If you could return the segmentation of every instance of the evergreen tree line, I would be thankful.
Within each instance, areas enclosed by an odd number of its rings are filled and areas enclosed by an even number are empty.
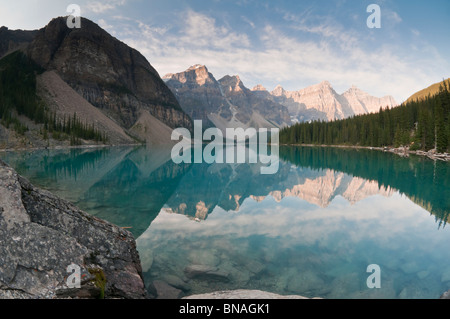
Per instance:
[[[347,119],[328,122],[322,121],[317,121],[306,123],[298,123],[280,131],[280,143],[285,144],[346,145],[370,146],[375,147],[406,146],[413,150],[422,150],[427,151],[434,149],[441,153],[450,151],[450,92],[449,84],[444,81],[438,94],[419,100],[407,102],[396,108],[380,108],[379,113],[354,116]]]
[[[17,51],[0,60],[0,120],[1,124],[8,128],[12,127],[16,132],[23,135],[28,129],[25,125],[20,122],[16,115],[23,115],[38,124],[42,124],[41,132],[43,135],[44,139],[49,139],[49,132],[53,138],[60,140],[70,139],[71,145],[77,145],[81,144],[81,139],[92,140],[98,142],[106,142],[108,138],[92,125],[83,122],[74,115],[66,119],[58,120],[56,114],[49,112],[42,100],[37,97],[36,92],[36,75],[45,71],[20,51]]]
[[[44,139],[48,139],[48,133],[52,134],[52,138],[59,140],[63,140],[69,136],[70,138],[71,145],[81,145],[81,139],[88,140],[92,140],[98,142],[107,142],[107,137],[105,133],[103,133],[95,128],[94,124],[88,125],[90,124],[84,123],[79,119],[78,120],[76,113],[75,113],[67,118],[64,116],[62,122],[57,119],[56,113],[51,113],[53,114],[49,114],[43,124],[42,134],[44,135]]]

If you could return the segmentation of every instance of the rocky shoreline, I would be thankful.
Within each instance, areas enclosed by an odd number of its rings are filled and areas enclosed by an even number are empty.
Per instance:
[[[292,146],[315,147],[328,147],[350,149],[364,149],[381,151],[386,152],[390,152],[398,155],[402,157],[408,157],[411,155],[424,156],[430,159],[435,160],[446,161],[450,161],[450,153],[437,153],[436,150],[431,150],[427,152],[419,150],[415,151],[411,150],[407,147],[400,147],[396,148],[392,147],[370,147],[366,146],[344,145],[327,145],[305,144],[282,144],[285,146]]]
[[[282,144],[285,146],[293,146],[316,147],[332,147],[336,148],[359,149],[363,149],[376,150],[386,152],[390,152],[398,155],[402,157],[407,157],[410,155],[424,156],[430,159],[435,160],[446,161],[450,161],[450,153],[438,153],[434,150],[427,151],[427,152],[419,150],[413,151],[406,147],[400,147],[396,148],[392,147],[369,147],[363,146],[341,145],[326,145],[304,144]],[[50,150],[73,149],[87,149],[104,148],[125,146],[136,146],[138,147],[146,144],[138,143],[131,144],[119,144],[115,145],[95,144],[90,144],[75,146],[60,145],[56,146],[46,147],[34,147],[12,148],[0,148],[0,152],[34,151],[41,150]]]
[[[71,146],[67,145],[58,145],[47,147],[29,147],[7,148],[0,148],[0,152],[11,152],[30,151],[53,150],[60,150],[83,149],[99,149],[115,147],[131,147],[135,146],[137,147],[145,145],[141,143],[133,143],[131,144],[117,144],[113,145],[105,144],[91,144]]]
[[[0,237],[2,241],[0,248],[0,299],[105,298],[138,299],[147,298],[142,273],[140,259],[136,247],[136,243],[131,233],[121,228],[83,212],[68,202],[35,187],[6,164],[0,160]],[[68,265],[76,265],[79,270],[80,288],[69,289],[67,280],[72,273],[68,271]]]
[[[434,151],[436,150],[431,150],[427,152],[418,150],[419,151],[412,151],[407,148],[383,148],[382,150],[386,152],[389,152],[394,153],[400,156],[407,157],[412,154],[412,155],[423,156],[427,157],[430,159],[435,160],[446,161],[450,161],[450,154],[446,153],[438,153]]]

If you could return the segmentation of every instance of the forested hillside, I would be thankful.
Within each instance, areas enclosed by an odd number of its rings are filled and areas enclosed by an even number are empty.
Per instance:
[[[440,153],[448,152],[450,148],[450,95],[449,82],[443,81],[438,94],[419,100],[409,101],[398,107],[390,109],[381,107],[379,112],[374,114],[355,116],[348,119],[329,122],[319,121],[307,123],[300,123],[280,131],[280,143],[285,144],[347,145],[370,146],[375,147],[392,146],[396,147],[406,146],[413,150],[427,150],[435,149]]]
[[[93,140],[99,142],[106,142],[107,137],[91,125],[81,122],[75,114],[66,119],[58,120],[55,114],[49,111],[42,100],[36,94],[36,75],[45,71],[20,51],[16,51],[0,60],[0,123],[7,128],[11,128],[22,135],[29,129],[19,118],[22,114],[35,123],[42,124],[41,133],[45,141],[51,136],[58,140],[70,140],[71,145],[75,145],[80,144],[80,139]]]

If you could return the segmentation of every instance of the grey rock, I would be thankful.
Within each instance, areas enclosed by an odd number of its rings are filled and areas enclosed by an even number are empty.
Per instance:
[[[167,74],[163,78],[168,86],[172,91],[180,102],[181,108],[192,118],[196,120],[202,120],[205,127],[215,126],[224,131],[227,126],[223,124],[231,122],[238,123],[242,127],[253,127],[257,129],[263,127],[267,128],[276,127],[281,127],[292,124],[287,108],[284,106],[275,102],[270,98],[259,92],[253,91],[245,87],[238,76],[226,76],[217,81],[209,71],[206,66],[200,65],[194,65],[185,71],[174,74]]]
[[[102,270],[106,278],[105,298],[145,298],[145,290],[139,256],[134,238],[131,233],[112,224],[87,214],[68,202],[35,187],[0,160],[0,237],[2,241],[0,248],[0,298],[8,298],[17,294],[25,298],[58,298],[56,292],[67,287],[66,279],[69,275],[66,268],[73,263],[80,266],[82,279],[89,277],[89,270],[94,267]]]
[[[441,299],[450,299],[450,290],[446,291],[445,294],[444,292],[440,298]]]
[[[215,267],[208,266],[202,265],[190,265],[185,268],[184,272],[187,277],[191,279],[206,280],[225,281],[229,281],[229,273],[222,271]]]
[[[288,291],[296,293],[301,292],[308,292],[317,290],[320,287],[326,287],[324,280],[320,278],[316,272],[309,270],[303,270],[305,271],[300,271],[290,276],[286,287]]]
[[[406,274],[410,274],[419,272],[420,270],[417,264],[417,262],[413,261],[414,262],[409,262],[401,265],[400,267],[402,271]]]
[[[190,262],[194,264],[198,264],[212,266],[212,267],[217,266],[220,262],[220,260],[213,251],[205,250],[193,250],[189,252],[189,254],[188,258]]]
[[[257,290],[232,290],[228,291],[219,291],[210,293],[187,296],[182,299],[251,299],[255,300],[262,299],[309,299],[303,296],[295,295],[281,295],[263,291]]]
[[[171,274],[163,276],[163,280],[169,284],[171,286],[180,289],[185,292],[186,292],[192,289],[191,288],[189,284],[187,282],[175,275],[169,275]]]
[[[30,43],[35,36],[38,30],[29,31],[19,30],[10,30],[6,27],[0,27],[0,58],[9,53]]]
[[[61,299],[97,299],[101,297],[101,289],[94,284],[95,283],[91,281],[81,285],[81,288],[76,288],[60,289],[56,291],[56,298]]]
[[[446,268],[443,272],[441,276],[441,282],[449,282],[450,280],[450,267],[448,268]]]
[[[427,270],[421,270],[423,271],[419,271],[417,274],[418,278],[422,280],[429,276],[430,272]]]
[[[409,286],[403,288],[399,294],[398,298],[399,297],[401,299],[425,299],[423,291],[420,287],[413,285],[407,285]]]
[[[157,280],[153,282],[153,286],[155,287],[157,294],[157,299],[180,299],[182,295],[182,291],[170,285],[165,282],[160,280]]]

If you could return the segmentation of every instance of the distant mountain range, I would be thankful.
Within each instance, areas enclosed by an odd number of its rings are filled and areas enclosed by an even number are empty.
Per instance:
[[[201,119],[210,125],[214,125],[220,128],[240,126],[267,127],[283,127],[292,123],[316,120],[323,120],[328,121],[347,118],[356,115],[378,112],[381,106],[391,108],[398,105],[392,96],[388,96],[381,98],[374,97],[354,86],[341,95],[336,92],[328,81],[297,91],[287,91],[278,85],[271,93],[260,84],[251,89],[245,87],[239,76],[225,76],[217,81],[204,65],[195,65],[182,72],[164,75],[163,79],[177,97],[184,111],[194,119]]]
[[[374,97],[354,86],[342,94],[336,92],[328,81],[324,81],[320,83],[297,91],[286,91],[281,86],[277,86],[270,94],[275,101],[288,107],[290,114],[294,121],[302,122],[314,120],[320,120],[329,121],[343,119],[356,115],[366,114],[378,112],[381,108],[391,108],[399,105],[392,96],[388,96],[380,98]]]

